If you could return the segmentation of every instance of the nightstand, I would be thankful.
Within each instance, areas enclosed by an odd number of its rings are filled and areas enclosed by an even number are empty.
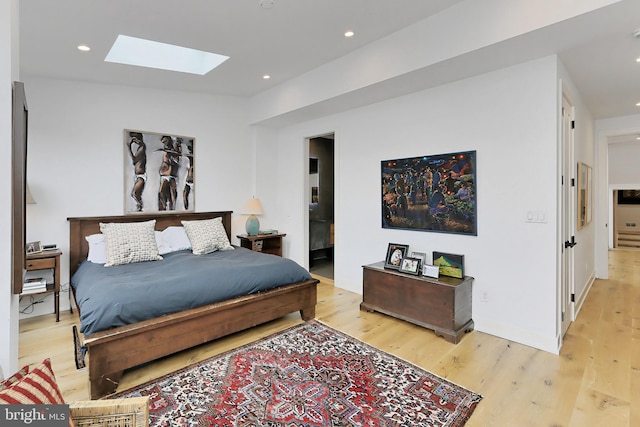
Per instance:
[[[282,256],[282,238],[287,234],[269,234],[250,236],[245,234],[235,236],[240,239],[241,247],[249,249],[253,251],[261,252],[275,255]]]
[[[49,293],[53,292],[54,296],[54,308],[57,322],[59,321],[60,305],[59,292],[60,294],[60,257],[62,253],[59,249],[32,254],[27,254],[25,264],[25,270],[30,271],[52,269],[53,271],[53,283],[47,283],[46,290],[34,293],[26,294],[21,294],[22,296]]]

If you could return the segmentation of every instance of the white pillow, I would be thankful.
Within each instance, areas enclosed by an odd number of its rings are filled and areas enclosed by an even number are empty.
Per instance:
[[[106,263],[106,253],[103,234],[99,233],[91,235],[85,237],[85,239],[88,243],[89,246],[87,260],[93,263],[103,264]]]
[[[206,220],[186,221],[181,221],[189,238],[192,248],[192,253],[198,255],[205,254],[219,250],[231,250],[234,248],[230,244],[229,240],[222,222],[222,218],[218,217],[213,219]]]
[[[189,238],[184,227],[178,226],[170,226],[161,232],[165,244],[169,247],[171,252],[190,249],[192,248]]]
[[[172,252],[170,245],[167,243],[164,237],[162,232],[158,231],[154,232],[159,255],[164,255],[169,253]]]
[[[159,260],[163,258],[159,254],[154,232],[155,224],[155,219],[150,221],[126,223],[100,223],[100,230],[104,235],[106,254],[106,260],[105,267],[145,261]]]

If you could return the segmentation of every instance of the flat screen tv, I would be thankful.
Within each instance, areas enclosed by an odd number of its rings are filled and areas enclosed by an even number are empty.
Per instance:
[[[13,83],[12,114],[12,241],[12,292],[19,295],[22,291],[25,270],[26,222],[25,204],[26,200],[26,171],[27,149],[28,109],[25,95],[24,84],[16,81]]]

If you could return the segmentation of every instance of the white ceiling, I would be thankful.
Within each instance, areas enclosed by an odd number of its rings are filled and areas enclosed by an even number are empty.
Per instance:
[[[276,0],[274,7],[265,9],[255,0],[20,0],[20,49],[21,73],[25,75],[191,91],[250,97],[454,5],[462,0]],[[527,34],[452,62],[454,67],[465,65],[467,75],[557,52],[595,119],[637,114],[640,110],[635,103],[640,101],[640,65],[634,61],[640,54],[640,39],[632,35],[640,25],[640,0],[623,0],[610,7]],[[209,74],[202,76],[141,68],[102,61],[119,33],[219,53],[231,58]],[[84,54],[75,48],[80,43],[91,45],[92,51]],[[357,34],[348,40],[342,34],[350,28]],[[262,79],[263,74],[271,74],[271,80]]]
[[[30,75],[206,92],[230,95],[250,96],[310,70],[461,1],[449,0],[275,0],[275,6],[269,9],[261,8],[257,0],[20,0],[21,71]],[[207,75],[199,76],[147,69],[102,62],[118,34],[126,35],[198,49],[229,56],[229,60]],[[93,50],[85,55],[75,48],[81,43],[89,44]],[[342,34],[350,28],[358,34],[348,39]],[[267,81],[261,79],[265,73],[273,77]]]

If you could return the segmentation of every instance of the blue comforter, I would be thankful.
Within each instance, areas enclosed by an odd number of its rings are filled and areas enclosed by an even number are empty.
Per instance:
[[[70,280],[80,309],[81,332],[89,334],[216,302],[243,295],[256,293],[283,285],[311,279],[309,272],[289,259],[236,247],[235,250],[214,252],[210,254],[197,256],[188,251],[181,251],[163,255],[163,260],[108,267],[84,261]]]

